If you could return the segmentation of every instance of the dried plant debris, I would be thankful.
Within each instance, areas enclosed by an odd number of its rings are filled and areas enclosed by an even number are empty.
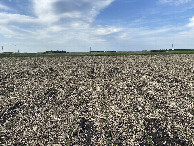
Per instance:
[[[189,146],[194,145],[194,128],[193,107],[194,73],[194,55],[164,55],[142,56],[93,56],[67,57],[1,58],[0,71],[0,145],[115,145],[119,146],[126,145],[182,145]]]

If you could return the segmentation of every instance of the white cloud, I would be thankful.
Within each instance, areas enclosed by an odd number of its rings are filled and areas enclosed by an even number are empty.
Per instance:
[[[62,31],[65,33],[69,33],[66,31],[77,33],[78,30],[81,30],[86,29],[92,31],[92,29],[90,25],[98,14],[99,14],[101,10],[105,8],[113,2],[115,0],[98,0],[94,1],[88,0],[73,0],[75,1],[69,0],[32,0],[33,7],[34,13],[34,17],[21,14],[16,14],[10,13],[0,12],[0,16],[1,24],[2,25],[8,30],[14,31],[10,26],[14,26],[18,28],[15,32],[17,33],[17,31],[21,26],[21,29],[24,25],[28,25],[27,29],[28,31],[28,27],[29,27],[33,26],[34,30],[33,29],[32,36],[39,36],[34,38],[47,38],[55,33],[57,33]],[[105,32],[107,33],[111,33],[118,30],[111,28],[110,28]],[[23,30],[24,32],[25,26]],[[66,29],[68,28],[69,30]],[[14,34],[13,32],[12,35]]]
[[[77,19],[84,21],[91,22],[94,20],[95,16],[97,16],[101,10],[105,8],[113,2],[115,0],[97,0],[93,1],[89,0],[33,0],[35,14],[39,19],[41,21],[48,22],[46,23],[51,24],[60,20],[64,22],[64,21],[68,19],[68,21],[74,21]]]
[[[80,24],[91,24],[95,18],[100,12],[101,10],[105,8],[113,2],[115,0],[97,0],[93,1],[89,0],[73,0],[75,1],[69,0],[32,0],[32,1],[34,12],[35,17],[28,16],[21,14],[17,14],[0,12],[0,15],[1,23],[15,23],[13,22],[20,23],[29,23],[27,24],[34,23],[32,24],[37,23],[37,25],[41,25],[45,26],[50,27],[50,26],[58,24],[62,26],[72,25],[74,27],[80,26]],[[0,8],[8,9],[9,8],[5,6],[0,4]]]
[[[57,0],[33,0],[33,2],[34,12],[37,17],[40,21],[41,22],[48,23],[52,23],[58,21],[58,16],[54,15],[52,8],[53,3]]]
[[[190,20],[190,22],[186,25],[189,27],[194,27],[194,16],[188,20]]]

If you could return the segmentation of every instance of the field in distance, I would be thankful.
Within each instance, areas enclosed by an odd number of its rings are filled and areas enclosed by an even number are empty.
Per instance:
[[[184,49],[180,50],[178,49],[176,50],[159,50],[141,51],[106,51],[101,51],[83,52],[75,52],[57,51],[48,51],[40,53],[20,53],[6,52],[0,53],[0,58],[7,57],[44,57],[51,56],[49,57],[62,56],[115,56],[126,55],[124,56],[133,55],[161,55],[178,54],[194,54],[194,49]]]

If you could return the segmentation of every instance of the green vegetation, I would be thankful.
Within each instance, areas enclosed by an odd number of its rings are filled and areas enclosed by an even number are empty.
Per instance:
[[[166,52],[168,50],[152,50],[149,52]]]
[[[56,50],[58,51],[48,51],[42,53],[44,54],[57,53],[68,53],[65,51],[60,51]]]
[[[150,52],[169,52],[169,51],[173,52],[180,51],[178,52],[182,51],[180,52],[184,51],[182,52],[187,51],[194,51],[194,49],[172,49],[174,50],[170,49],[162,49],[158,50],[150,50]]]

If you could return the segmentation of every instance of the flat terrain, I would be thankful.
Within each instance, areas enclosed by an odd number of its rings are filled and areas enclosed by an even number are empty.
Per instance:
[[[122,56],[99,56],[59,57],[26,57],[18,58],[6,57],[0,59],[0,144],[9,145],[21,145],[25,144],[34,145],[50,145],[54,144],[65,145],[155,145],[190,145],[194,145],[193,132],[194,134],[194,120],[193,116],[194,112],[193,100],[194,82],[194,54],[180,55],[150,55],[144,56],[140,55]]]
[[[9,57],[62,57],[67,56],[71,57],[86,56],[118,56],[125,55],[123,56],[136,55],[162,55],[179,54],[194,54],[194,50],[190,50],[174,51],[168,51],[154,50],[152,51],[127,51],[109,52],[78,52],[60,53],[0,53],[0,58]]]

